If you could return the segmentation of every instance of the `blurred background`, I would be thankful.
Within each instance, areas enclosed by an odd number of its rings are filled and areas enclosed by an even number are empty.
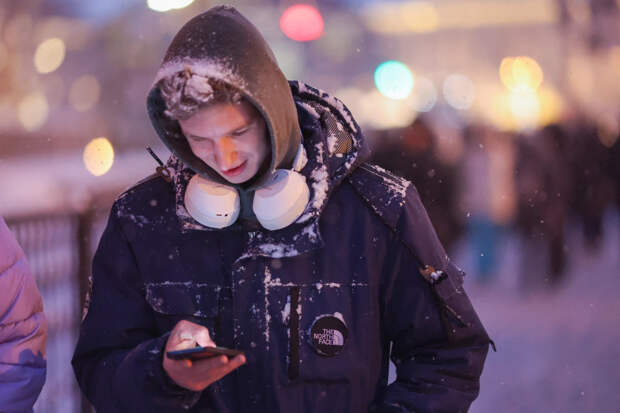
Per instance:
[[[336,95],[351,109],[374,150],[374,161],[413,181],[449,254],[468,274],[465,287],[499,351],[489,354],[482,378],[481,393],[470,412],[618,412],[620,372],[620,212],[620,0],[430,0],[426,1],[324,0],[297,2],[291,0],[229,1],[263,31],[288,79],[299,79]],[[0,4],[0,210],[26,251],[41,291],[49,320],[48,379],[34,410],[38,412],[76,412],[89,410],[77,387],[70,365],[90,270],[90,261],[115,196],[153,171],[157,165],[144,149],[148,144],[164,160],[168,155],[149,124],[144,100],[169,41],[186,20],[218,3],[205,0],[3,0]]]

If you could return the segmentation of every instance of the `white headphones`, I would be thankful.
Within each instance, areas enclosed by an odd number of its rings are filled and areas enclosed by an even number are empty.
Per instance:
[[[301,143],[294,161],[292,170],[280,169],[276,170],[264,185],[255,191],[253,203],[253,210],[260,224],[265,228],[272,231],[286,227],[294,222],[303,212],[309,201],[310,192],[305,177],[299,172],[307,162],[305,150]],[[240,197],[237,190],[233,187],[217,183],[196,174],[189,181],[184,198],[185,206],[189,214],[201,224],[211,228],[221,229],[232,225],[237,219],[241,210]]]

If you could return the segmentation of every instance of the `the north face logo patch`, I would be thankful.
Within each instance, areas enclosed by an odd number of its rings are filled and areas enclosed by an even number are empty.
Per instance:
[[[347,339],[348,331],[340,313],[335,315],[323,315],[316,318],[310,330],[310,342],[315,351],[319,354],[325,356],[333,356],[339,353],[343,348]]]
[[[332,329],[323,329],[321,333],[313,333],[312,339],[321,345],[336,346],[344,346],[344,337],[340,331]]]

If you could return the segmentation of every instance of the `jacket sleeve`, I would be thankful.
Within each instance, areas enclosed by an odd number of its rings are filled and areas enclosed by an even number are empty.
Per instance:
[[[93,261],[93,274],[92,289],[86,315],[81,325],[79,338],[72,362],[75,374],[80,387],[98,412],[122,412],[184,411],[194,405],[202,393],[189,391],[177,385],[169,379],[162,366],[163,353],[169,333],[159,336],[151,309],[145,299],[137,264],[130,244],[122,231],[115,205],[113,208]]]
[[[487,353],[490,340],[462,287],[463,273],[450,262],[439,242],[414,187],[406,197],[404,210],[400,218],[389,273],[385,278],[383,289],[383,320],[385,339],[392,344],[391,358],[396,367],[397,380],[385,388],[374,410],[379,412],[454,413],[467,411],[479,392],[479,380]],[[433,283],[422,276],[420,270],[429,264],[444,274],[440,281]]]
[[[47,325],[43,310],[42,300],[23,252],[13,235],[0,216],[0,291],[2,291],[0,303],[0,412],[22,412],[31,411],[45,381],[46,371],[45,346],[47,331]]]

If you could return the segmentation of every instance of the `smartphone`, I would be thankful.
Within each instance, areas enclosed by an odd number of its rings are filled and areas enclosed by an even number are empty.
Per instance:
[[[168,358],[175,360],[189,359],[193,361],[217,356],[221,355],[225,355],[231,358],[243,353],[242,351],[221,347],[201,347],[200,346],[193,348],[166,352]]]

